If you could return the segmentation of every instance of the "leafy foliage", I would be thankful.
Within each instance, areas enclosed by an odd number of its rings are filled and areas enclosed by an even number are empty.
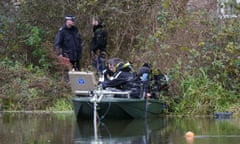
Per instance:
[[[182,82],[181,85],[182,90],[181,88],[182,101],[174,107],[176,112],[182,114],[197,114],[201,115],[212,114],[217,111],[228,111],[231,105],[238,101],[240,95],[235,95],[234,92],[226,90],[222,85],[221,83],[217,81],[211,80],[203,70],[204,69],[200,69],[200,70],[197,74],[187,76]]]
[[[45,109],[49,106],[53,104],[54,100],[57,98],[67,98],[66,93],[70,93],[70,87],[64,83],[51,79],[45,76],[44,71],[35,67],[34,71],[30,68],[25,68],[22,64],[17,61],[14,62],[7,58],[5,58],[0,64],[1,75],[0,76],[1,82],[1,86],[0,97],[2,100],[3,105],[3,109],[14,110],[38,110]]]
[[[39,1],[35,0],[27,1],[16,11],[11,9],[6,13],[10,16],[0,15],[0,40],[1,44],[0,49],[1,69],[4,69],[3,75],[10,71],[12,74],[8,75],[11,80],[16,75],[21,77],[10,81],[18,86],[22,84],[24,91],[19,91],[28,95],[32,94],[32,97],[40,97],[47,94],[38,89],[34,89],[26,90],[31,83],[29,79],[33,79],[45,85],[53,86],[55,81],[60,79],[60,74],[64,68],[56,62],[56,57],[52,47],[56,32],[62,26],[64,16],[68,14],[72,14],[76,16],[76,24],[80,31],[83,42],[83,49],[81,62],[84,70],[89,69],[91,62],[89,52],[89,47],[92,34],[91,18],[94,14],[102,16],[105,27],[108,33],[108,57],[119,57],[134,63],[135,68],[145,62],[151,63],[154,68],[160,68],[163,72],[167,73],[170,79],[170,98],[178,96],[181,100],[179,104],[174,106],[176,114],[181,112],[193,114],[199,113],[204,114],[209,114],[217,111],[231,109],[231,105],[239,102],[240,84],[240,47],[239,43],[240,37],[239,18],[227,19],[220,19],[215,13],[211,13],[206,9],[193,10],[187,7],[188,0],[181,0],[175,1],[169,0],[129,1],[109,1],[97,0],[78,1],[74,0],[68,1],[51,1],[45,0]],[[10,95],[7,91],[9,87],[10,83],[4,81],[2,86],[4,93]],[[60,97],[69,97],[71,93],[63,93]],[[41,78],[46,74],[47,84]],[[26,72],[33,77],[28,77],[21,72]],[[12,92],[10,96],[17,97],[16,93]],[[12,70],[21,67],[16,71]],[[239,10],[237,5],[235,10]],[[19,71],[22,75],[18,75]]]
[[[68,99],[57,99],[53,106],[47,109],[50,111],[67,111],[72,110],[72,105],[70,100]]]

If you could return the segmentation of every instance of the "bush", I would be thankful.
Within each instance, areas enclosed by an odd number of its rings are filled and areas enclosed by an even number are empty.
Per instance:
[[[180,105],[176,106],[176,112],[193,113],[209,114],[217,110],[226,110],[239,95],[240,91],[239,80],[240,66],[240,31],[238,18],[228,19],[220,19],[215,15],[209,15],[208,11],[203,9],[196,11],[189,10],[187,6],[188,1],[184,0],[172,1],[173,0],[129,1],[105,1],[101,0],[97,1],[75,1],[77,0],[65,1],[32,0],[26,2],[16,11],[7,12],[6,15],[0,15],[0,58],[2,63],[7,63],[8,67],[2,66],[5,71],[3,77],[9,77],[11,82],[16,82],[18,87],[23,82],[23,88],[29,96],[31,92],[34,95],[40,96],[45,93],[33,88],[30,93],[27,89],[31,78],[38,80],[43,84],[54,87],[52,83],[58,81],[63,68],[56,60],[56,56],[53,50],[53,43],[55,35],[58,30],[62,25],[64,16],[68,14],[72,14],[76,16],[76,24],[80,31],[83,41],[83,49],[81,63],[84,70],[88,69],[91,65],[91,61],[89,53],[89,47],[92,34],[91,17],[95,15],[103,16],[105,27],[108,33],[108,57],[119,57],[132,62],[136,68],[146,62],[151,63],[154,68],[158,68],[169,76],[170,80],[170,93],[171,97],[178,96],[182,98]],[[33,77],[28,77],[24,74],[20,75],[18,73],[26,72]],[[62,91],[66,92],[65,85],[61,83]],[[25,78],[14,79],[14,75],[20,76]],[[22,68],[18,71],[13,71],[17,66]],[[45,75],[48,83],[41,79]],[[60,97],[69,94],[63,92]],[[187,104],[191,102],[195,102],[193,106]],[[6,92],[9,87],[4,85]],[[11,70],[10,76],[6,73]],[[3,83],[7,83],[5,79]]]
[[[220,82],[212,80],[207,76],[206,72],[202,69],[196,74],[192,75],[189,74],[182,82],[181,85],[181,99],[180,103],[175,105],[174,108],[175,112],[178,114],[197,115],[195,114],[201,115],[212,114],[215,112],[220,111],[222,112],[229,111],[231,105],[237,102],[239,102],[239,97],[240,95],[238,95],[233,91],[225,89]]]

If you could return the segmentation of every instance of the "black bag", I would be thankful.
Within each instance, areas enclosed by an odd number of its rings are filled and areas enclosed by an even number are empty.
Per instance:
[[[132,98],[140,98],[142,97],[141,92],[142,94],[142,82],[136,77],[134,77],[134,78],[128,81],[124,86],[124,90],[129,90],[131,91],[130,96]]]

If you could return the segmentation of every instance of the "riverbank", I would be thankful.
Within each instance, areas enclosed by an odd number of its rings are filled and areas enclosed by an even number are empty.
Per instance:
[[[160,70],[168,75],[170,88],[168,95],[160,94],[163,99],[166,100],[170,107],[169,113],[184,115],[210,115],[219,112],[231,111],[234,113],[239,113],[240,93],[240,44],[240,21],[236,18],[229,19],[219,18],[217,12],[213,14],[208,14],[208,9],[202,9],[189,11],[187,1],[161,1],[157,0],[132,2],[133,1],[117,1],[113,3],[112,1],[98,2],[87,1],[81,2],[75,0],[47,3],[43,1],[34,0],[22,4],[16,11],[15,7],[1,5],[0,26],[0,102],[2,110],[44,110],[59,111],[72,109],[71,101],[69,100],[72,96],[70,85],[62,80],[62,74],[65,67],[57,61],[56,54],[53,48],[53,43],[56,33],[62,25],[66,10],[69,9],[76,18],[76,25],[79,29],[83,43],[82,56],[80,62],[83,71],[89,71],[92,67],[91,56],[89,53],[89,46],[92,34],[91,22],[88,21],[93,14],[101,15],[104,20],[105,29],[109,34],[106,58],[118,57],[133,63],[135,71],[144,63],[148,63],[152,65],[152,71]],[[174,102],[175,98],[179,98],[180,102]]]

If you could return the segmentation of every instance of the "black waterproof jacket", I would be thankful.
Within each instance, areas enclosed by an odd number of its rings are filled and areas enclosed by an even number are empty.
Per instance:
[[[141,83],[137,78],[136,73],[132,72],[132,68],[130,66],[128,67],[123,67],[117,68],[117,72],[114,74],[112,79],[108,79],[103,81],[102,85],[104,89],[107,88],[116,88],[120,90],[124,90],[131,91],[130,96],[132,98],[140,98],[141,96]]]
[[[102,84],[103,88],[105,88],[110,87],[119,89],[126,90],[125,86],[134,79],[135,75],[131,72],[131,68],[129,67],[122,67],[123,65],[123,64],[117,68],[117,73],[116,71],[111,79],[105,79],[103,83]]]
[[[62,54],[64,57],[68,57],[71,61],[75,61],[79,60],[81,56],[82,46],[82,41],[77,27],[73,26],[71,28],[67,28],[67,26],[65,25],[61,28],[60,28],[55,38],[55,39],[54,47],[58,53],[58,55]]]
[[[111,88],[124,89],[124,85],[125,85],[134,78],[132,73],[128,72],[120,71],[116,73],[113,77],[114,78],[110,80],[106,80],[104,81],[102,86],[104,87],[102,88],[113,87]]]
[[[107,34],[102,25],[96,25],[98,26],[94,26],[93,29],[93,33],[94,33],[92,38],[91,45],[91,51],[95,52],[94,53],[98,50],[102,51],[106,51],[107,41]]]

